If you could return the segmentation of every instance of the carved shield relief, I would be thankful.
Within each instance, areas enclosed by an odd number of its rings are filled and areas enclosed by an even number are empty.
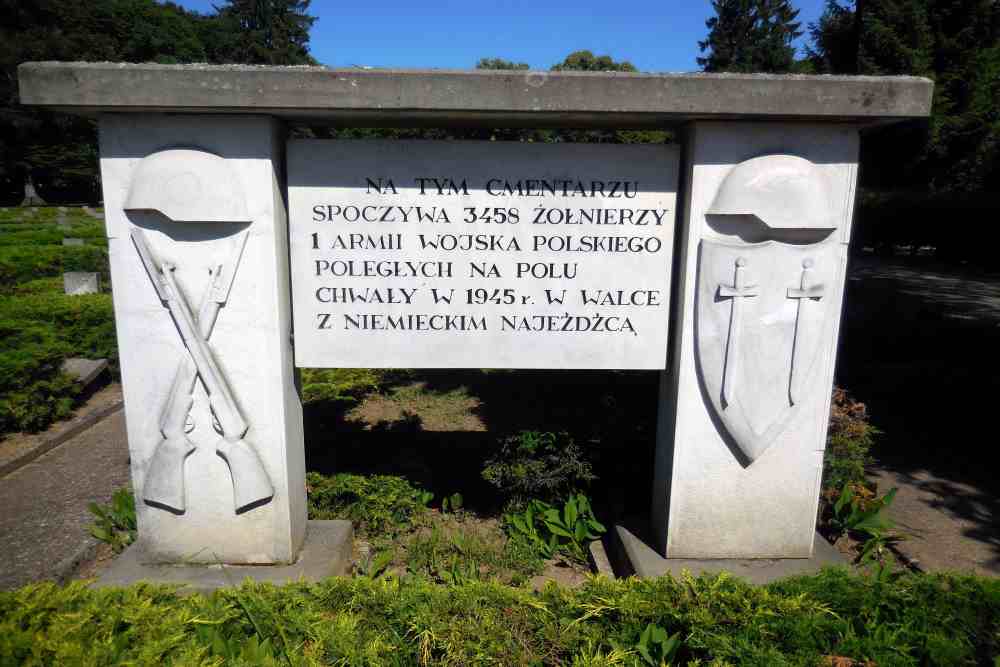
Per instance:
[[[838,261],[835,241],[806,245],[796,245],[773,241],[752,244],[719,242],[705,239],[700,242],[695,326],[698,367],[712,410],[750,463],[762,455],[794,417],[810,389],[818,384],[813,373],[831,327]]]

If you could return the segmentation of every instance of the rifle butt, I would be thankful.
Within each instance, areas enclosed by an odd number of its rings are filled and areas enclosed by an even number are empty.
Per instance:
[[[257,453],[245,439],[233,440],[223,439],[217,447],[217,454],[227,462],[233,481],[235,512],[239,514],[259,506],[274,496],[274,490],[268,475]]]
[[[196,449],[187,440],[165,439],[158,444],[148,468],[143,487],[143,499],[147,504],[165,509],[177,514],[183,514],[186,509],[185,499],[184,464],[186,458]]]

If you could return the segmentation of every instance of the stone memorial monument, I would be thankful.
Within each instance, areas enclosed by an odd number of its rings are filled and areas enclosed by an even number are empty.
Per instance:
[[[317,68],[29,63],[19,67],[21,103],[97,116],[101,129],[101,167],[134,486],[138,502],[142,563],[289,564],[325,549],[342,551],[349,531],[331,539],[322,524],[306,521],[302,416],[294,370],[298,367],[462,367],[660,370],[661,380],[650,545],[666,559],[811,558],[856,184],[860,131],[871,126],[928,116],[933,84],[920,78],[743,75],[340,70]],[[286,141],[285,126],[300,119],[358,126],[674,128],[678,144],[630,146],[486,142]]]

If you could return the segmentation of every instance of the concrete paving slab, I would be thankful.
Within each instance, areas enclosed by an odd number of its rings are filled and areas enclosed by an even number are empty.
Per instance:
[[[94,585],[100,587],[127,586],[141,581],[170,584],[183,584],[185,592],[207,592],[221,588],[237,586],[247,579],[281,585],[302,580],[313,582],[329,577],[347,574],[350,568],[353,540],[353,526],[349,520],[312,520],[307,522],[305,542],[297,561],[290,565],[258,566],[236,565],[165,565],[144,562],[146,555],[140,542],[128,548],[101,573]]]
[[[71,574],[74,564],[96,547],[97,542],[88,532],[94,519],[88,510],[88,503],[108,503],[116,490],[129,485],[130,474],[123,413],[119,410],[61,445],[0,479],[0,583],[0,589],[15,588],[34,581],[48,579],[61,581]]]

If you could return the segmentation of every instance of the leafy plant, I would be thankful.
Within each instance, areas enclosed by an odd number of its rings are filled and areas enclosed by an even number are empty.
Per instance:
[[[578,561],[584,560],[586,543],[599,537],[606,529],[595,517],[587,497],[582,494],[576,494],[569,497],[563,504],[561,509],[538,499],[529,502],[522,512],[508,512],[505,516],[505,521],[512,538],[525,540],[531,545],[545,558],[553,558],[557,553]]]
[[[903,538],[894,531],[894,522],[888,517],[887,510],[894,500],[898,489],[894,488],[879,498],[865,487],[846,483],[839,493],[836,501],[832,504],[829,525],[837,536],[854,534],[863,540],[858,560],[862,563],[878,566],[878,576],[887,577],[889,573],[883,569],[893,564],[894,559],[891,553],[891,546]]]
[[[413,485],[403,477],[384,475],[366,476],[344,473],[328,477],[311,471],[307,476],[307,496],[310,519],[348,519],[355,523],[359,532],[366,535],[375,534],[394,535],[409,526],[414,519],[424,513],[433,495]]]
[[[441,507],[443,512],[457,512],[461,510],[463,506],[463,496],[457,492],[443,498]]]
[[[97,539],[110,545],[115,553],[119,553],[136,540],[137,532],[137,521],[134,496],[130,490],[120,489],[113,494],[111,502],[105,505],[90,503],[87,508],[97,518],[90,528],[91,534]]]
[[[376,551],[370,551],[357,565],[357,574],[371,579],[376,579],[382,576],[393,562],[395,555],[394,551],[390,549]]]
[[[655,667],[660,665],[667,664],[673,661],[681,645],[680,633],[669,634],[661,627],[649,622],[640,636],[639,641],[635,646],[636,650],[647,664]]]
[[[499,490],[504,499],[515,506],[522,505],[530,499],[536,499],[552,502],[583,489],[596,478],[583,450],[565,433],[523,431],[500,440],[497,452],[487,462],[482,473],[483,478]]]

